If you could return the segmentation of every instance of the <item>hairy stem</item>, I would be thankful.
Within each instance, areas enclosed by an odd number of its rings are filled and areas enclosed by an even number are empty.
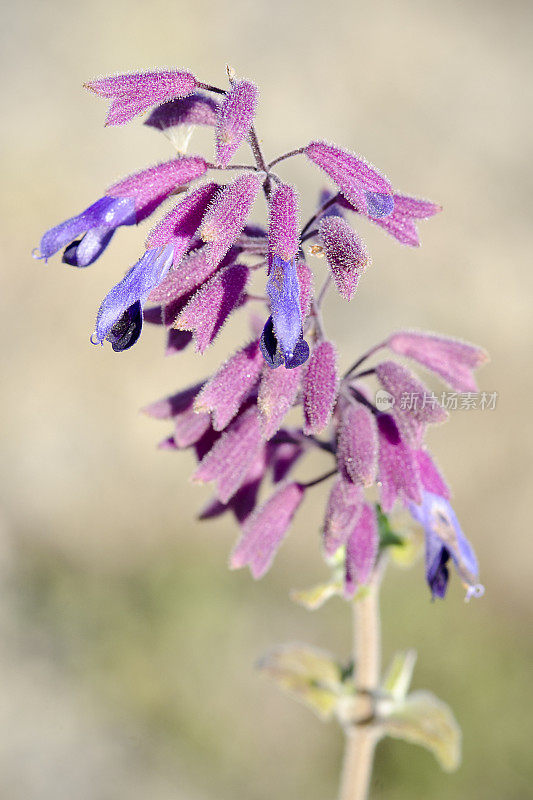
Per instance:
[[[295,149],[279,156],[268,164],[269,169],[282,161],[304,152],[305,148],[304,147]]]
[[[271,192],[271,179],[268,173],[269,171],[262,152],[256,132],[254,127],[252,126],[248,135],[248,141],[251,147],[257,166],[258,170],[263,171],[267,174],[263,186],[263,190],[268,204]]]
[[[362,363],[373,355],[381,349],[387,347],[387,342],[383,341],[373,347],[363,354],[344,374],[343,378],[349,377]]]
[[[339,800],[367,800],[372,771],[374,752],[379,736],[376,730],[371,723],[374,715],[374,695],[379,686],[381,653],[381,638],[379,604],[379,590],[384,566],[383,562],[376,567],[366,594],[353,602],[355,649],[354,647],[355,684],[358,691],[355,712],[355,722],[346,729],[346,741]]]
[[[326,210],[337,202],[337,196],[334,196],[323,203],[318,209],[310,218],[304,226],[301,231],[301,237],[303,237],[316,220],[323,214]]]

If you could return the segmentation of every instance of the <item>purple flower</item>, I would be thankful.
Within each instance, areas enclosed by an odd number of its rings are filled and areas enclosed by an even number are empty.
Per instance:
[[[63,254],[63,262],[76,267],[85,267],[91,264],[103,253],[118,226],[136,224],[135,202],[133,197],[110,197],[106,195],[79,214],[63,222],[46,232],[41,239],[39,254],[35,253],[35,256],[46,260],[63,248],[66,248]]]
[[[302,319],[300,304],[300,290],[295,259],[286,262],[279,256],[275,255],[270,258],[270,270],[267,286],[267,292],[270,302],[271,315],[265,325],[261,339],[261,348],[266,361],[273,368],[278,368],[283,362],[287,369],[292,369],[304,363],[309,356],[309,347],[303,338]]]
[[[449,578],[448,562],[451,558],[460,577],[467,589],[466,599],[483,594],[483,588],[478,582],[478,566],[476,557],[472,548],[462,531],[456,516],[448,500],[443,497],[424,490],[421,504],[409,503],[409,510],[414,519],[424,527],[426,546],[426,578],[433,597],[443,598],[446,592]]]
[[[46,260],[66,246],[62,261],[75,267],[85,267],[93,263],[106,249],[116,229],[121,226],[137,224],[146,218],[176,189],[203,175],[208,167],[202,158],[181,158],[159,164],[131,175],[111,186],[103,197],[79,214],[63,222],[46,232],[41,240],[39,251],[35,256]]]
[[[163,279],[172,265],[173,257],[173,249],[172,245],[147,250],[141,259],[128,271],[123,279],[111,289],[104,299],[98,311],[95,332],[92,339],[94,343],[102,344],[105,339],[111,342],[113,350],[118,352],[130,348],[138,339],[141,333],[143,320],[142,310],[150,293]]]

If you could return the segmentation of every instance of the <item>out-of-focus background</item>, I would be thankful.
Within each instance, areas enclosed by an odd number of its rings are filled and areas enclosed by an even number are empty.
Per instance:
[[[479,555],[486,597],[466,606],[456,578],[445,602],[430,603],[421,563],[408,572],[392,571],[383,598],[385,658],[406,645],[419,651],[414,687],[429,687],[452,705],[464,730],[464,764],[456,774],[444,775],[427,752],[390,739],[379,746],[372,797],[382,800],[473,798],[519,800],[531,796],[531,534],[528,523],[531,480],[530,369],[531,309],[530,226],[532,5],[525,2],[335,2],[212,2],[38,0],[2,4],[2,50],[1,368],[0,647],[0,797],[4,800],[78,800],[327,798],[335,796],[342,741],[334,725],[324,725],[254,672],[254,661],[270,644],[300,639],[349,655],[350,619],[338,599],[313,615],[290,603],[287,592],[322,578],[318,533],[326,489],[317,489],[302,510],[270,573],[257,585],[246,571],[230,574],[225,563],[237,533],[229,519],[199,524],[194,518],[210,491],[189,485],[192,456],[155,450],[168,429],[137,413],[140,407],[210,372],[245,335],[246,314],[236,316],[207,356],[188,353],[165,360],[160,331],[147,328],[139,344],[123,355],[88,344],[96,310],[105,292],[137,258],[145,230],[122,229],[101,261],[82,272],[62,265],[58,256],[46,264],[30,257],[43,231],[92,203],[115,178],[173,155],[167,139],[136,121],[123,128],[103,128],[107,104],[84,91],[81,83],[102,73],[163,66],[185,66],[206,82],[224,84],[226,63],[261,87],[257,127],[268,157],[320,137],[350,147],[384,169],[399,190],[435,199],[446,211],[421,227],[422,249],[405,249],[363,221],[360,226],[375,261],[350,306],[332,296],[326,307],[327,328],[339,343],[343,365],[394,328],[427,328],[483,344],[493,360],[479,375],[480,388],[500,393],[496,411],[455,411],[449,424],[432,432],[430,444],[455,491],[455,508]],[[301,159],[279,167],[284,179],[299,182],[303,214],[308,214],[323,183],[319,173]],[[212,152],[211,133],[199,136],[198,143]],[[318,276],[325,264],[317,259],[311,265]]]

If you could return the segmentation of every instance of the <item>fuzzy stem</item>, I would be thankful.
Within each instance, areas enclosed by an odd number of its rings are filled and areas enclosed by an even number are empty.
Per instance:
[[[301,237],[303,237],[316,220],[323,214],[323,212],[333,205],[337,202],[337,196],[334,196],[323,203],[311,217],[304,226],[301,231]]]
[[[373,347],[363,354],[345,373],[343,377],[344,379],[349,377],[362,363],[373,355],[381,349],[387,347],[387,341],[383,341]]]
[[[267,174],[263,185],[263,189],[267,202],[269,201],[271,190],[271,186],[270,175],[268,174],[269,170],[264,158],[254,126],[252,126],[248,135],[248,141],[251,147],[257,166],[258,170],[263,171]]]
[[[268,164],[269,170],[273,166],[279,163],[284,160],[292,157],[302,153],[306,150],[303,146],[302,148],[295,149],[279,156]]]
[[[366,593],[361,597],[353,602],[355,647],[354,652],[355,674],[355,684],[358,691],[355,715],[356,722],[346,729],[346,741],[339,800],[367,800],[373,764],[374,752],[379,736],[376,729],[371,723],[374,713],[374,704],[373,697],[379,685],[381,653],[381,636],[379,606],[379,590],[384,566],[378,564]]]

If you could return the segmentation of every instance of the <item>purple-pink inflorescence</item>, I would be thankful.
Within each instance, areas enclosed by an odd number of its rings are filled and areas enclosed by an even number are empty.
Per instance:
[[[474,345],[431,333],[399,330],[364,354],[341,376],[337,349],[326,335],[321,306],[331,278],[344,300],[353,300],[370,258],[351,217],[376,224],[405,246],[419,245],[416,223],[441,211],[435,203],[397,193],[387,178],[364,159],[336,145],[317,140],[266,163],[253,126],[259,91],[251,81],[231,79],[227,91],[201,82],[184,70],[115,75],[90,82],[86,87],[112,102],[105,124],[119,125],[148,110],[146,125],[162,132],[181,126],[211,126],[215,137],[215,164],[198,155],[178,155],[115,183],[95,204],[43,234],[37,257],[48,258],[63,249],[63,262],[79,268],[92,263],[105,251],[117,227],[137,225],[175,194],[179,197],[148,235],[143,254],[107,294],[99,309],[93,342],[109,342],[116,352],[130,348],[140,337],[144,321],[164,328],[166,353],[176,355],[194,343],[199,354],[209,349],[228,319],[250,303],[264,300],[265,312],[254,316],[251,336],[207,379],[144,408],[145,413],[173,425],[160,447],[168,452],[191,448],[198,462],[193,481],[214,484],[215,495],[200,515],[207,520],[230,510],[243,531],[229,562],[234,569],[248,565],[255,578],[261,577],[269,568],[300,504],[315,485],[332,480],[321,531],[325,559],[339,568],[345,596],[350,597],[369,580],[382,547],[388,546],[381,529],[390,512],[405,509],[423,527],[426,539],[426,577],[433,596],[444,596],[449,578],[447,564],[451,559],[469,595],[478,593],[476,558],[451,508],[449,490],[423,442],[428,425],[443,422],[448,415],[436,397],[398,358],[416,363],[458,392],[477,391],[473,371],[486,361],[486,353]],[[330,179],[336,193],[322,191],[317,209],[305,225],[300,226],[297,189],[274,172],[272,167],[302,153]],[[330,469],[314,480],[297,481],[292,474],[311,451],[329,460]],[[269,229],[250,222],[250,214],[258,196],[264,195]],[[231,160],[242,143],[251,145],[253,163],[234,165]],[[306,252],[324,252],[322,276],[312,274]],[[263,274],[264,297],[249,286]],[[239,176],[219,174],[229,169],[241,171]],[[315,294],[315,279],[323,283],[322,290]],[[387,359],[376,355],[388,349]]]

